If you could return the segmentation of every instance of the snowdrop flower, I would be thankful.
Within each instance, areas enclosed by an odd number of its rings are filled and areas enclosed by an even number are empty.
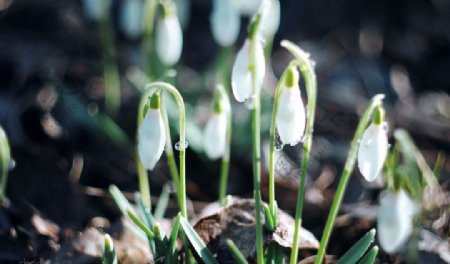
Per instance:
[[[141,125],[139,129],[138,136],[138,151],[140,159],[143,165],[146,169],[153,170],[153,169],[160,158],[162,154],[164,149],[166,136],[164,124],[160,109],[160,100],[159,95],[155,92],[152,96],[150,103],[150,106]]]
[[[211,28],[215,41],[221,46],[229,46],[233,44],[236,40],[238,36],[240,28],[240,16],[238,12],[234,7],[231,2],[231,0],[213,0],[213,10],[211,16]]]
[[[387,127],[387,123],[383,121],[384,117],[384,111],[380,106],[375,109],[375,117],[373,121],[365,131],[361,139],[358,151],[358,166],[361,173],[367,181],[374,181],[380,172],[387,156],[388,148]]]
[[[142,24],[143,18],[143,2],[140,0],[125,0],[120,11],[120,25],[122,30],[128,37],[133,39],[139,37],[143,33],[144,27],[143,22]]]
[[[281,140],[283,144],[289,144],[293,146],[300,142],[305,130],[305,121],[306,123],[305,109],[301,97],[298,83],[299,81],[299,73],[297,67],[290,67],[281,91],[278,104],[278,110],[276,118],[276,127]]]
[[[249,16],[253,15],[258,9],[262,1],[263,0],[231,0],[231,2],[235,8],[235,9],[239,11],[242,15]]]
[[[389,190],[385,190],[381,195],[380,202],[380,210],[378,216],[378,220],[377,227],[380,244],[385,251],[390,253],[395,252],[407,241],[412,231],[413,225],[413,216],[417,213],[418,207],[405,191],[401,190],[397,192]]]
[[[243,102],[250,98],[253,92],[252,85],[252,75],[250,71],[250,52],[251,40],[247,39],[242,47],[237,54],[236,59],[233,66],[231,80],[233,94],[235,98],[238,102]],[[263,82],[265,73],[265,61],[263,48],[262,44],[258,41],[256,41],[255,50],[255,65],[257,88],[261,86]]]
[[[279,0],[269,0],[270,4],[267,5],[267,13],[263,19],[262,18],[263,26],[262,24],[264,34],[266,38],[272,38],[278,30],[280,22],[280,4]]]
[[[84,10],[89,18],[93,20],[98,21],[101,19],[108,7],[110,2],[109,0],[84,0],[83,3]]]
[[[216,159],[221,157],[225,154],[226,144],[227,118],[227,114],[225,110],[220,106],[220,102],[215,102],[214,113],[210,117],[208,121],[205,129],[204,140],[204,146],[206,155],[211,159]]]
[[[179,20],[181,26],[183,30],[186,28],[189,22],[190,18],[191,4],[191,0],[173,0],[174,5],[175,4],[177,11],[177,16]]]
[[[183,43],[183,39],[182,32],[176,13],[176,7],[171,3],[164,3],[163,6],[163,15],[159,18],[156,29],[156,50],[158,55],[160,59],[165,65],[170,66],[178,62],[180,58],[182,50]]]

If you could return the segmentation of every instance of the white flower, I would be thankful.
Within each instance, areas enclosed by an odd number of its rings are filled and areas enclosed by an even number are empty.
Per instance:
[[[293,87],[287,87],[286,82],[282,84],[283,86],[278,105],[278,111],[276,119],[276,125],[278,133],[283,144],[289,144],[293,146],[300,142],[303,135],[304,134],[306,118],[304,106],[301,97],[298,83],[299,77],[298,69],[292,69],[292,81]]]
[[[252,93],[252,77],[249,66],[250,66],[250,48],[251,42],[247,39],[241,49],[237,54],[236,59],[233,66],[231,80],[233,94],[235,98],[238,102],[243,102],[251,97]],[[263,82],[265,73],[265,61],[263,48],[261,43],[258,41],[255,46],[255,65],[257,88],[259,89]]]
[[[220,113],[214,112],[209,119],[205,129],[204,140],[204,146],[206,155],[211,159],[216,159],[221,157],[225,154],[226,144],[227,119],[227,115],[225,111],[222,110]]]
[[[95,21],[99,21],[104,14],[108,7],[110,2],[109,0],[84,0],[83,3],[84,10],[89,18],[95,20]]]
[[[221,46],[229,46],[233,44],[236,40],[238,36],[240,28],[240,15],[231,3],[231,0],[213,0],[213,10],[211,16],[211,27],[214,39]]]
[[[266,37],[273,37],[277,31],[279,27],[280,21],[280,2],[277,0],[270,0],[270,5],[268,5],[267,9],[268,9],[267,13],[265,16],[262,20],[263,25],[262,23],[263,32]]]
[[[158,55],[160,59],[165,65],[170,66],[178,62],[180,58],[182,50],[183,42],[182,30],[181,29],[180,24],[176,15],[174,12],[170,12],[167,14],[162,16],[158,21],[156,29],[156,50]]]
[[[380,172],[387,156],[388,148],[387,127],[387,123],[383,122],[376,124],[373,121],[365,131],[360,142],[358,153],[358,166],[361,173],[367,181],[374,181]]]
[[[186,28],[190,19],[191,5],[191,0],[172,0],[176,7],[177,12],[177,16],[179,20],[181,26],[183,30]]]
[[[377,228],[380,244],[385,251],[391,253],[397,251],[409,237],[412,231],[413,225],[413,218],[418,209],[417,206],[405,191],[401,190],[398,192],[387,190],[381,194],[380,203],[380,211],[379,209]]]
[[[237,10],[243,15],[250,16],[254,14],[258,9],[258,8],[262,2],[262,0],[231,0],[231,2],[235,8]]]
[[[139,129],[138,140],[138,151],[140,159],[143,165],[146,169],[153,170],[153,169],[163,153],[165,142],[166,137],[165,133],[165,129],[163,119],[161,115],[160,109],[149,108],[149,109]]]
[[[140,36],[143,32],[144,27],[143,20],[143,6],[141,0],[125,0],[120,11],[120,25],[123,32],[130,38],[136,38]]]

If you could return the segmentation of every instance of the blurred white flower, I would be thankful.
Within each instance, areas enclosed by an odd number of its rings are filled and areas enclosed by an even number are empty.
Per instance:
[[[252,87],[252,75],[250,71],[250,47],[251,43],[249,39],[247,39],[242,47],[237,54],[236,59],[233,66],[231,80],[233,94],[235,98],[239,102],[243,102],[250,98],[253,92]],[[263,47],[261,43],[258,40],[255,46],[255,63],[256,81],[257,89],[259,89],[263,82],[265,73],[265,61]]]
[[[388,148],[389,148],[387,134],[387,122],[382,122],[379,124],[375,124],[373,121],[365,131],[360,142],[358,152],[358,166],[361,173],[367,181],[374,181],[379,174],[382,168],[384,163],[387,156]]]
[[[266,15],[265,13],[265,17],[262,20],[262,25],[263,33],[266,38],[272,38],[276,33],[279,27],[280,21],[280,4],[279,0],[270,0],[267,8],[268,10]]]
[[[84,11],[89,18],[96,21],[99,21],[108,9],[110,2],[110,0],[83,0],[83,5]]]
[[[142,34],[144,29],[143,18],[143,9],[144,11],[143,1],[139,0],[125,0],[121,6],[120,15],[120,26],[122,30],[129,38],[133,39],[138,37]]]
[[[278,133],[283,144],[289,144],[293,146],[300,142],[303,135],[304,134],[306,118],[304,105],[301,97],[298,83],[299,79],[299,73],[297,68],[290,68],[286,81],[282,84],[283,86],[279,100],[277,117],[276,118],[276,125]]]
[[[216,159],[221,157],[225,154],[226,144],[227,117],[226,111],[214,112],[210,117],[208,121],[205,129],[204,140],[204,147],[206,155],[211,159]]]
[[[156,50],[158,55],[160,59],[165,65],[170,66],[178,62],[180,58],[182,50],[183,43],[183,39],[181,27],[175,12],[172,10],[165,14],[160,18],[159,18],[156,29]]]
[[[413,225],[413,218],[419,208],[403,189],[398,192],[396,192],[389,190],[385,190],[380,197],[380,209],[378,215],[377,231],[380,244],[385,251],[391,253],[396,252],[408,239],[412,231]]]
[[[236,40],[238,36],[240,28],[240,16],[238,12],[231,3],[231,0],[213,0],[213,8],[211,16],[211,28],[213,36],[216,42],[221,46],[229,46],[233,44]]]
[[[153,169],[160,158],[162,154],[164,149],[166,136],[164,124],[160,109],[154,109],[150,107],[139,129],[138,138],[138,151],[140,159],[143,165],[146,169],[153,170]]]
[[[253,15],[258,9],[258,8],[262,2],[262,0],[231,0],[231,2],[235,8],[235,9],[239,11],[242,15],[249,16]]]
[[[179,20],[181,26],[183,30],[185,29],[189,22],[190,18],[191,4],[191,0],[172,0],[176,7],[177,12],[177,16]]]

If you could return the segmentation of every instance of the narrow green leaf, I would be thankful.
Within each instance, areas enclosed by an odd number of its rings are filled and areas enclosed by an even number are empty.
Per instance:
[[[187,220],[186,218],[181,216],[180,218],[180,222],[183,229],[186,235],[197,253],[203,261],[206,264],[218,264],[217,260],[216,260],[212,254],[198,235]]]
[[[106,233],[104,237],[103,256],[103,264],[117,264],[117,259],[114,247],[112,238],[107,234]]]
[[[374,246],[361,260],[358,264],[371,264],[375,263],[376,257],[379,249],[378,246]]]
[[[161,219],[164,217],[170,197],[170,188],[168,184],[165,184],[163,188],[157,204],[155,210],[154,214],[155,218],[160,219]]]
[[[178,215],[173,224],[172,231],[170,235],[169,246],[169,250],[167,251],[166,258],[168,258],[169,261],[166,263],[178,263],[177,252],[176,244],[177,240],[178,232],[179,234],[180,220],[181,214],[178,214]]]
[[[248,264],[248,262],[244,256],[232,240],[228,239],[227,238],[226,242],[228,250],[230,251],[235,261],[239,264]]]
[[[358,260],[362,257],[374,240],[375,235],[377,230],[373,229],[367,233],[348,250],[337,262],[337,264],[352,264],[357,263]]]
[[[127,209],[132,207],[131,206],[131,205],[123,194],[119,189],[118,187],[114,185],[110,185],[109,187],[109,191],[114,201],[118,207],[122,214],[122,215],[126,216],[127,214]]]
[[[442,169],[444,164],[445,164],[445,160],[446,160],[444,152],[440,151],[434,165],[433,172],[436,177],[437,178],[439,179],[440,178]]]
[[[0,206],[6,193],[6,189],[7,181],[8,177],[9,167],[11,160],[10,148],[7,136],[1,126],[0,127]]]
[[[148,237],[152,239],[154,238],[154,233],[145,225],[131,209],[127,209],[127,213],[128,215],[131,219],[141,230],[145,232]]]
[[[265,222],[266,227],[269,231],[273,231],[275,228],[275,226],[272,215],[269,208],[266,204],[264,204],[264,208]]]

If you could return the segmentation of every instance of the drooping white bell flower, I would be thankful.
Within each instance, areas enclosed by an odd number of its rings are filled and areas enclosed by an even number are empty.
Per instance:
[[[246,16],[250,16],[254,14],[258,9],[262,2],[262,0],[231,0],[231,2],[237,11],[238,10],[242,15]]]
[[[129,38],[133,39],[138,37],[142,34],[144,29],[143,18],[143,2],[139,0],[124,0],[120,12],[120,25],[122,30]]]
[[[378,215],[377,231],[380,244],[385,251],[391,253],[396,252],[408,239],[412,231],[413,225],[413,217],[417,212],[418,208],[414,201],[409,197],[407,193],[403,190],[396,192],[390,190],[386,190],[381,194],[380,203],[380,209]]]
[[[368,126],[363,135],[360,142],[358,152],[358,166],[361,173],[367,181],[374,181],[379,174],[382,168],[387,156],[388,148],[387,127],[387,123],[382,121],[382,116],[381,119],[377,121],[375,120]]]
[[[289,144],[293,146],[300,142],[303,135],[304,134],[306,118],[304,105],[301,97],[298,83],[299,79],[299,73],[297,67],[292,67],[288,70],[288,74],[285,81],[282,85],[283,85],[278,104],[278,112],[276,118],[276,127],[282,143],[285,144]]]
[[[235,98],[238,102],[243,102],[250,98],[253,92],[252,87],[252,75],[250,71],[250,48],[251,42],[248,38],[242,47],[237,54],[236,59],[233,66],[231,80],[233,94]],[[256,83],[258,89],[260,88],[263,82],[265,73],[265,61],[263,47],[261,43],[257,40],[255,47],[255,61]]]
[[[213,36],[216,42],[221,46],[229,46],[233,44],[236,40],[238,36],[240,28],[240,16],[238,12],[231,3],[231,0],[213,0],[213,8],[211,16],[211,28]]]
[[[210,116],[205,129],[204,140],[204,147],[206,155],[211,159],[216,159],[221,157],[225,154],[226,144],[226,140],[227,120],[226,113],[223,111],[219,113],[215,112]]]
[[[183,43],[183,39],[182,32],[179,21],[176,14],[175,5],[163,7],[164,11],[165,10],[163,15],[158,20],[155,35],[156,33],[156,50],[159,58],[165,65],[170,66],[178,62],[180,58],[182,50]]]
[[[189,22],[191,13],[191,0],[172,0],[176,7],[177,11],[177,16],[180,23],[182,29],[185,30]]]
[[[153,170],[153,169],[163,153],[166,139],[164,123],[161,113],[159,102],[159,96],[155,93],[152,97],[151,101],[150,106],[139,129],[138,136],[138,151],[140,159],[143,165],[146,169]]]
[[[270,0],[270,5],[268,5],[267,9],[267,13],[262,20],[262,24],[264,36],[267,38],[272,38],[276,33],[279,27],[280,21],[280,4],[279,0]]]

